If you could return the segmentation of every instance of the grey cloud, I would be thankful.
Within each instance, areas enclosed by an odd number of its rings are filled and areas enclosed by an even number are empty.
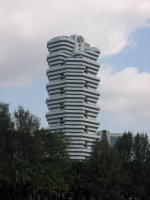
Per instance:
[[[46,56],[48,53],[46,49],[46,41],[55,36],[61,35],[82,34],[91,45],[96,46],[101,49],[101,56],[109,56],[121,52],[131,42],[129,39],[130,34],[138,28],[148,26],[147,19],[150,18],[150,2],[146,0],[144,2],[139,0],[129,1],[122,1],[118,0],[110,1],[85,0],[87,1],[71,0],[56,1],[48,0],[43,1],[37,0],[31,0],[21,1],[17,0],[11,1],[6,0],[1,4],[0,11],[0,69],[0,83],[1,87],[12,85],[19,85],[17,80],[23,80],[22,85],[30,83],[44,74],[47,67],[46,60]]]
[[[107,66],[101,68],[99,75],[101,78],[101,82],[99,86],[99,90],[101,91],[101,97],[99,101],[100,106],[104,109],[102,110],[108,111],[114,113],[115,111],[115,116],[120,116],[119,112],[122,112],[122,116],[128,120],[132,112],[132,120],[139,116],[150,120],[150,110],[148,109],[150,106],[150,73],[147,72],[139,73],[137,69],[133,67],[131,68],[127,68],[119,72],[113,73],[112,72],[113,68],[109,66],[105,67]]]

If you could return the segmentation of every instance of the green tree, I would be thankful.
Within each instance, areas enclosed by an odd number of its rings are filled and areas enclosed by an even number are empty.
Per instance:
[[[150,147],[148,135],[143,133],[139,134],[141,133],[137,133],[134,137],[133,146],[133,161],[140,164],[146,161],[149,155]]]
[[[25,110],[22,106],[19,105],[18,109],[14,111],[13,118],[15,127],[17,131],[22,133],[23,134],[27,134],[32,135],[35,131],[39,130],[40,124],[40,119],[36,116],[32,114],[31,114],[29,110]]]
[[[69,191],[70,197],[74,200],[82,199],[85,195],[86,183],[86,176],[85,172],[86,166],[86,160],[85,162],[81,161],[71,160],[69,169],[68,170],[67,178],[68,178],[69,187]]]
[[[132,160],[133,160],[133,143],[134,137],[132,133],[133,132],[128,132],[127,134],[126,132],[122,135],[123,136],[119,138],[115,146],[118,150],[121,157],[123,161],[128,163],[129,162]]]
[[[150,152],[149,150],[145,163],[144,161],[144,166],[145,174],[146,176],[144,180],[145,188],[145,194],[146,198],[144,199],[148,199],[146,200],[150,199]]]
[[[16,148],[15,157],[23,161],[27,160],[34,161],[34,159],[36,156],[36,151],[34,143],[34,133],[39,130],[40,125],[40,121],[39,118],[32,114],[31,114],[29,110],[26,111],[22,106],[19,106],[17,110],[16,109],[13,115],[13,118],[15,130],[15,146]]]
[[[17,110],[16,109],[12,118],[9,112],[9,105],[1,103],[0,106],[0,141],[1,145],[0,160],[0,187],[1,199],[4,200],[10,199],[13,200],[25,199],[29,197],[31,199],[38,198],[40,199],[44,194],[45,198],[56,199],[62,199],[64,193],[68,194],[69,188],[68,181],[67,183],[65,176],[68,169],[69,157],[67,151],[69,142],[65,135],[61,132],[52,133],[48,131],[43,129],[39,129],[40,124],[40,120],[36,116],[31,114],[30,111],[26,110],[20,105]]]
[[[29,182],[30,177],[30,173],[28,173],[31,169],[30,170],[31,161],[34,160],[36,151],[34,151],[34,146],[36,146],[34,143],[34,139],[33,135],[35,130],[39,129],[39,121],[37,117],[33,115],[28,111],[24,111],[23,107],[19,106],[18,110],[14,112],[14,117],[11,117],[9,110],[9,104],[0,103],[0,181],[1,185],[0,187],[0,191],[2,195],[1,198],[6,199],[19,199],[24,191],[26,186]],[[16,192],[19,191],[19,193]]]
[[[97,199],[103,199],[107,200],[108,199],[121,199],[122,197],[122,190],[121,186],[123,181],[123,177],[122,164],[119,155],[116,150],[111,148],[108,143],[106,139],[98,141],[97,141],[93,147],[93,148],[90,159],[89,160],[89,169],[90,181],[89,185],[91,192],[92,196]]]
[[[138,198],[141,199],[149,199],[149,198],[146,194],[147,185],[146,184],[148,178],[149,178],[145,172],[146,172],[146,170],[145,166],[147,162],[149,156],[150,148],[149,139],[147,135],[148,134],[140,133],[142,134],[138,133],[134,136],[133,147],[133,159],[132,164],[133,182],[133,186],[134,184],[133,191],[133,195]],[[150,184],[149,186],[149,191],[150,189]],[[150,170],[150,165],[149,168]]]
[[[14,139],[14,123],[13,123],[11,115],[9,111],[9,104],[1,103],[0,104],[0,162],[1,164],[7,162],[9,162],[10,163],[13,157],[14,147],[14,143],[13,145]]]
[[[149,183],[149,178],[147,169],[149,165],[150,170],[150,166],[148,161],[149,157],[150,148],[149,139],[147,135],[147,134],[142,133],[142,134],[138,133],[134,135],[130,132],[126,133],[124,133],[119,139],[116,144],[115,148],[117,148],[123,162],[123,167],[125,171],[126,169],[127,175],[127,181],[124,185],[124,195],[127,200],[130,197],[141,199],[149,199],[148,193],[146,191],[150,190],[150,183],[149,186],[146,184]]]
[[[57,132],[51,133],[53,132],[47,131],[45,129],[45,132],[42,139],[44,147],[44,158],[42,158],[46,161],[55,162],[59,162],[69,159],[68,154],[66,150],[67,150],[69,144],[69,140],[65,137],[64,133],[60,131],[61,132]]]

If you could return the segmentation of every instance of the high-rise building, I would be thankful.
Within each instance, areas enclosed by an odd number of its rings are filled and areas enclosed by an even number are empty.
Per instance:
[[[49,81],[46,87],[48,92],[49,96],[46,101],[49,111],[46,116],[49,126],[49,131],[63,131],[66,136],[70,138],[70,147],[68,151],[72,159],[84,159],[90,155],[92,143],[96,139],[100,137],[96,134],[99,124],[96,120],[99,110],[99,108],[96,104],[98,100],[99,96],[99,92],[96,91],[99,83],[100,79],[96,76],[100,67],[100,65],[96,62],[100,53],[99,49],[95,47],[90,47],[90,45],[86,42],[82,36],[73,35],[69,37],[65,36],[56,37],[47,42],[47,46],[49,51],[49,55],[47,56],[47,60],[49,67],[47,74]]]
[[[99,131],[98,134],[100,137],[100,139],[107,139],[110,146],[113,147],[114,147],[114,146],[119,138],[120,136],[121,138],[121,133],[110,133],[110,132],[106,130],[101,130],[103,131]]]

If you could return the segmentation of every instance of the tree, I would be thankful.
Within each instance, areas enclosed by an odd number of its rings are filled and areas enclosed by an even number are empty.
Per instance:
[[[140,164],[146,161],[149,155],[150,149],[149,139],[147,134],[141,133],[142,134],[138,133],[134,136],[133,147],[133,161]]]
[[[56,162],[60,162],[65,160],[69,158],[68,156],[67,149],[69,144],[69,140],[65,137],[64,133],[60,131],[61,132],[57,132],[51,133],[53,132],[47,131],[45,129],[45,132],[42,139],[44,146],[44,153],[45,151],[44,157],[45,161],[48,160],[46,161]]]
[[[17,110],[16,109],[12,118],[9,112],[9,105],[1,103],[0,106],[0,150],[0,187],[1,199],[4,200],[8,199],[10,200],[25,199],[29,197],[34,199],[35,196],[39,198],[43,195],[47,198],[56,199],[61,199],[64,192],[67,193],[69,189],[65,176],[67,169],[69,157],[67,152],[68,144],[69,144],[68,140],[62,132],[52,133],[48,131],[43,129],[39,129],[40,124],[40,120],[36,116],[31,114],[30,111],[26,110],[20,105]]]
[[[13,115],[13,118],[15,130],[15,146],[16,148],[15,157],[23,161],[27,160],[34,161],[34,159],[36,156],[36,152],[34,146],[35,148],[34,141],[34,136],[35,132],[39,130],[40,125],[40,121],[39,118],[32,114],[31,114],[29,110],[26,111],[22,106],[19,106],[17,110],[16,109]]]
[[[145,163],[144,161],[144,166],[145,174],[146,176],[144,180],[145,188],[145,194],[146,198],[144,199],[148,199],[146,200],[150,199],[150,152],[149,150]]]
[[[133,160],[133,143],[134,137],[132,133],[133,132],[128,132],[127,134],[126,132],[122,135],[123,136],[119,138],[115,146],[117,149],[123,161],[128,163],[129,161]]]
[[[34,171],[37,174],[33,176],[31,188],[32,188],[32,193],[30,194],[33,194],[33,190],[34,191],[36,195],[43,194],[50,197],[50,199],[61,199],[61,197],[63,193],[67,193],[69,187],[65,177],[67,169],[68,169],[68,161],[69,159],[67,151],[68,145],[69,144],[67,139],[63,133],[61,132],[56,132],[52,133],[49,131],[43,129],[35,133],[35,137],[38,138],[39,144],[38,146],[40,150],[40,157],[38,167],[34,167]]]
[[[133,195],[138,198],[148,199],[150,198],[146,195],[147,185],[146,183],[150,177],[147,176],[146,170],[145,166],[148,160],[150,149],[149,139],[147,135],[148,134],[140,133],[142,134],[138,133],[134,136],[133,147],[133,159],[132,164],[133,182],[133,186],[134,184],[133,191]],[[149,191],[150,189],[150,184],[149,186]],[[149,168],[150,170],[150,166],[149,164]]]
[[[14,143],[13,145],[14,139],[14,124],[10,113],[9,112],[9,104],[1,103],[0,104],[0,163],[11,162],[13,156],[14,148]]]
[[[73,200],[76,200],[81,199],[85,196],[86,184],[86,173],[85,175],[86,170],[86,166],[87,162],[85,161],[86,162],[81,161],[71,160],[69,169],[67,175],[66,173],[69,185],[69,193]]]
[[[89,160],[89,165],[90,185],[91,193],[93,197],[107,200],[108,199],[121,199],[122,197],[122,193],[121,186],[123,181],[123,177],[122,164],[119,155],[116,150],[111,148],[108,143],[107,140],[103,139],[105,140],[100,140],[95,143],[92,150],[91,156]]]
[[[33,135],[35,131],[39,130],[40,124],[40,119],[36,116],[32,114],[31,114],[29,110],[25,110],[22,106],[19,105],[18,109],[14,111],[13,117],[14,123],[16,130],[22,134],[26,134]]]
[[[149,179],[147,168],[149,164],[149,156],[150,148],[149,139],[147,135],[147,134],[142,133],[142,134],[138,133],[134,135],[130,132],[126,133],[124,133],[119,139],[116,144],[115,147],[118,151],[121,157],[123,162],[123,167],[125,171],[126,169],[127,175],[127,181],[124,186],[124,194],[125,198],[134,197],[134,198],[143,199],[149,199],[148,193],[146,191],[150,190],[150,186],[148,187],[147,183],[150,183],[150,177]]]
[[[14,124],[11,115],[9,111],[9,104],[1,103],[0,104],[0,188],[1,198],[7,199],[5,193],[6,195],[9,190],[8,184],[9,185],[11,181],[10,170],[11,172],[10,167],[12,165],[14,152],[15,151],[14,140]]]

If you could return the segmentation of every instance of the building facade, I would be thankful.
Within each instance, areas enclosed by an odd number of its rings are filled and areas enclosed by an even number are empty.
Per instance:
[[[47,60],[49,67],[47,71],[47,75],[49,82],[46,86],[47,91],[49,96],[46,100],[49,112],[46,115],[47,120],[49,125],[48,130],[55,132],[56,131],[63,131],[70,140],[70,147],[67,151],[72,159],[78,159],[82,160],[89,156],[91,149],[92,144],[95,139],[99,138],[96,133],[99,126],[99,122],[95,121],[99,111],[99,108],[96,104],[98,100],[100,94],[96,91],[99,83],[100,79],[96,76],[100,67],[100,65],[96,62],[100,53],[99,49],[95,47],[90,47],[90,45],[86,42],[82,36],[73,35],[69,37],[66,36],[56,37],[48,41],[47,46],[49,53]]]
[[[110,132],[106,130],[101,130],[103,131],[99,131],[98,134],[100,137],[100,139],[107,139],[110,146],[113,147],[114,147],[114,146],[119,138],[120,136],[121,138],[121,133],[110,133]]]

